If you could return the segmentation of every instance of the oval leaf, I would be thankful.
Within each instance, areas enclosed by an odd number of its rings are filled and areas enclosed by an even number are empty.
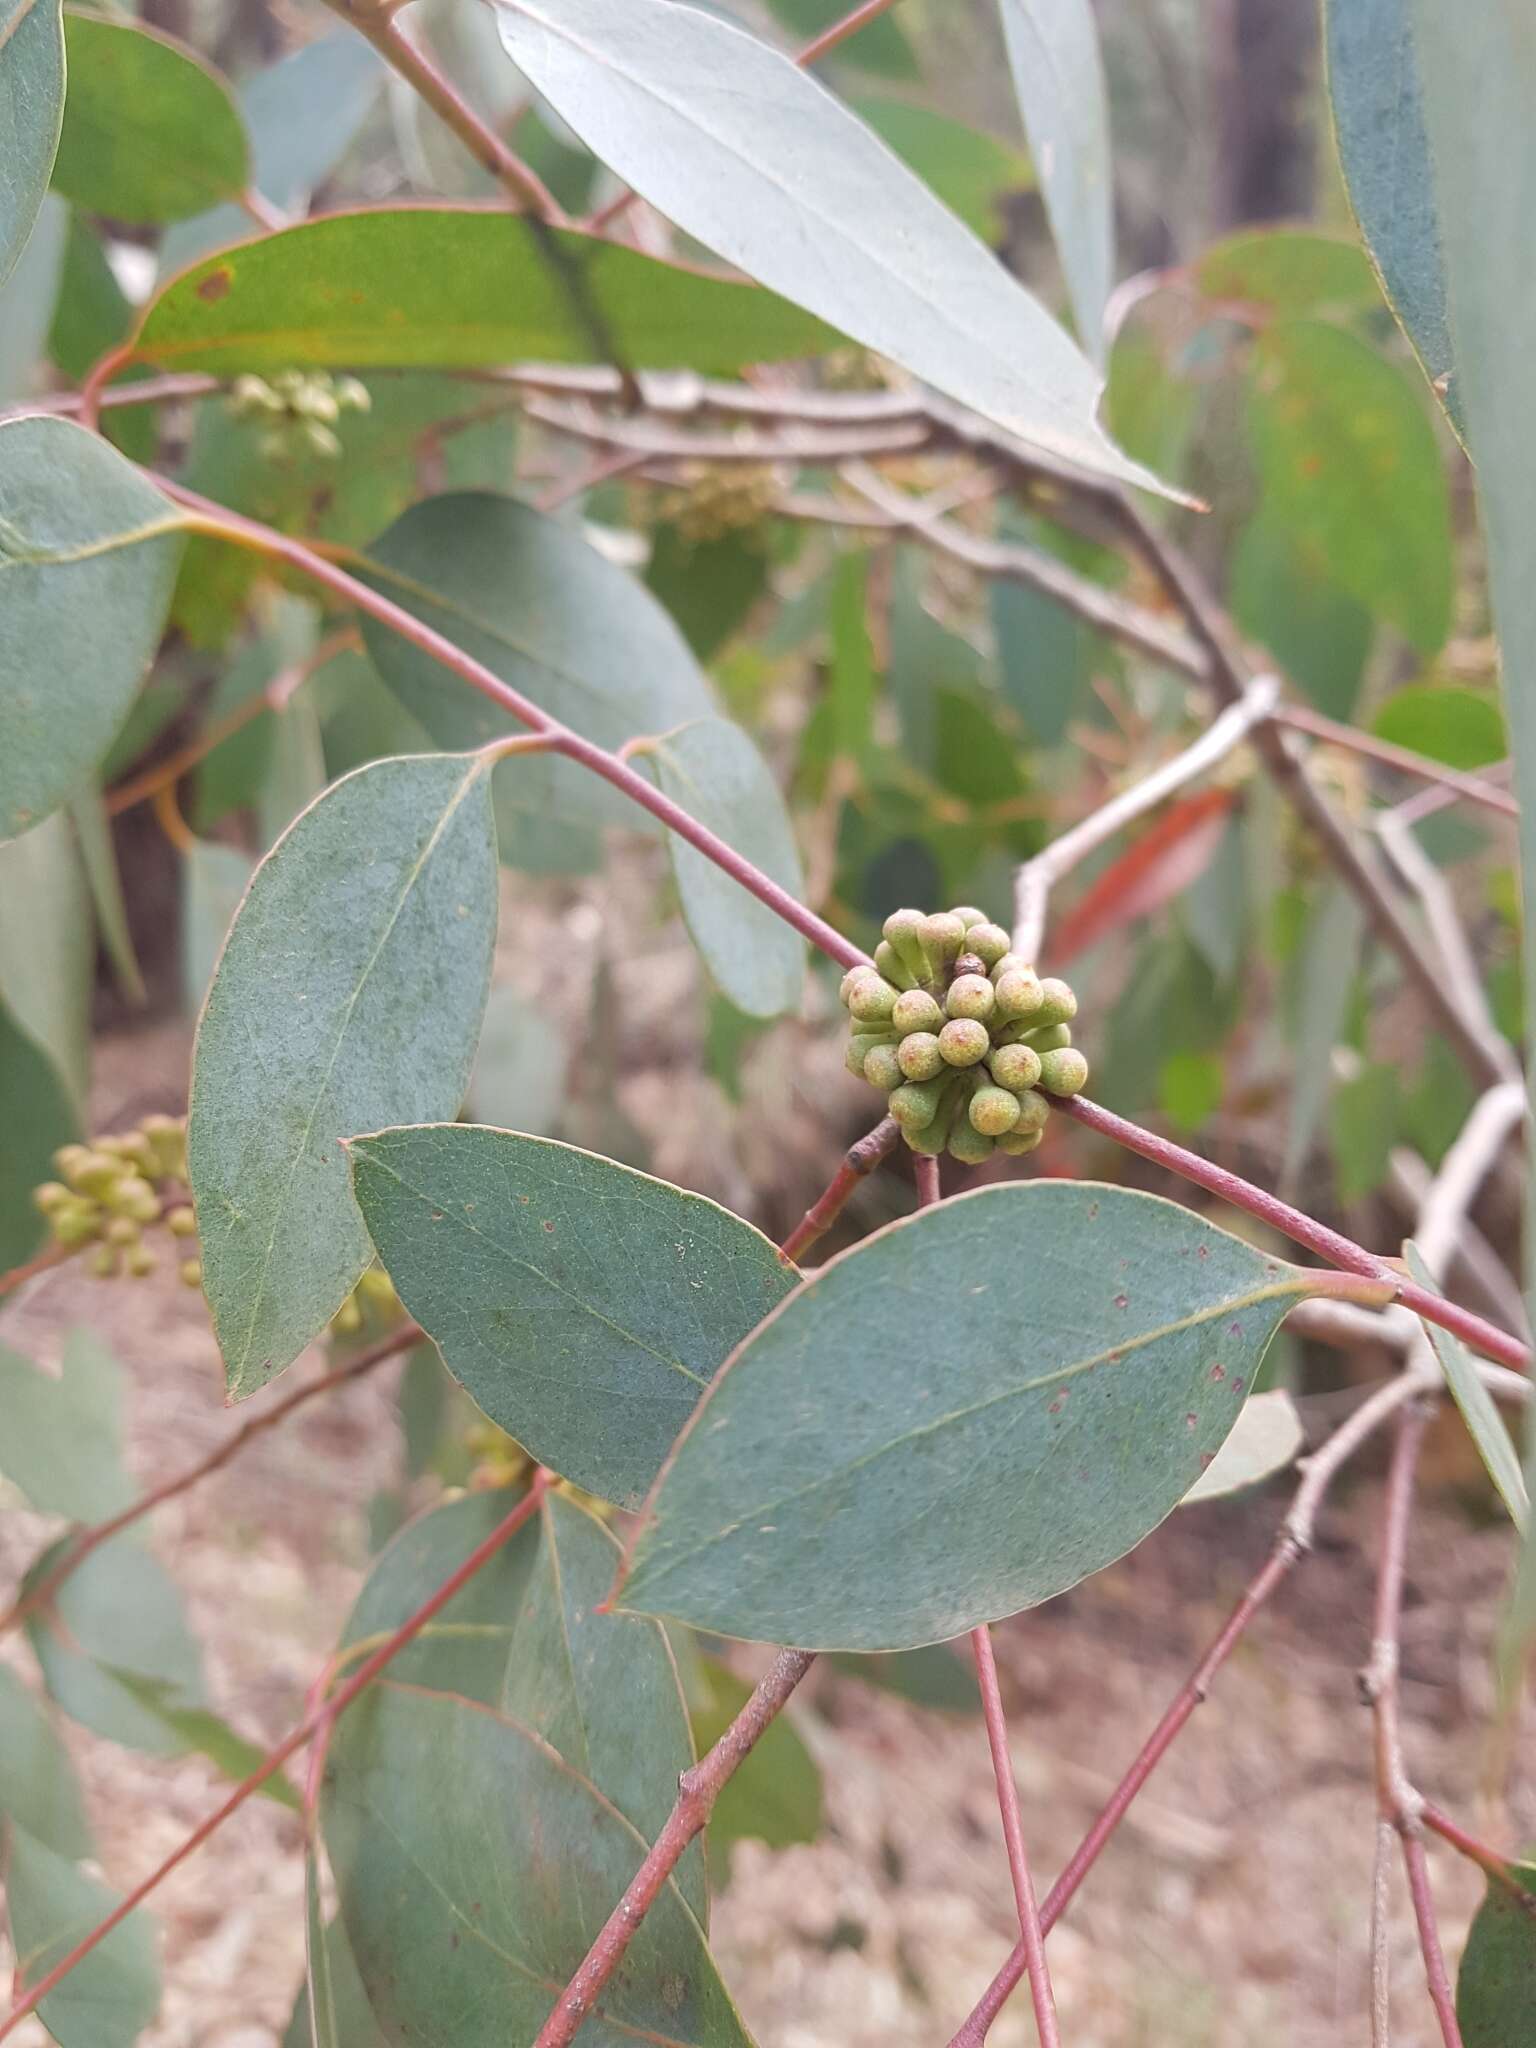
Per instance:
[[[0,1819],[12,1821],[59,1855],[75,1858],[93,1854],[94,1846],[78,1782],[69,1754],[46,1712],[13,1671],[0,1666]]]
[[[1038,1182],[981,1188],[889,1226],[816,1271],[730,1361],[684,1431],[646,1507],[619,1596],[624,1605],[726,1634],[814,1648],[900,1649],[940,1640],[1051,1598],[1131,1549],[1179,1502],[1232,1429],[1271,1335],[1313,1276],[1262,1254],[1166,1200],[1090,1183]]]
[[[1192,274],[1201,291],[1212,298],[1259,307],[1273,314],[1295,317],[1331,307],[1354,308],[1379,304],[1377,279],[1358,242],[1307,230],[1279,229],[1244,229],[1217,242],[1200,257]]]
[[[342,1721],[331,1746],[324,1809],[325,1835],[348,1937],[371,2004],[391,2040],[453,2040],[456,2048],[497,2048],[534,2038],[650,1845],[590,1784],[528,1727],[472,1702],[385,1681],[376,1686]],[[648,2042],[655,2048],[744,2048],[748,2038],[709,1957],[698,1921],[670,1881],[656,1900],[585,2029],[597,2043]]]
[[[606,560],[574,531],[514,500],[486,493],[456,493],[430,499],[406,512],[369,550],[370,582],[582,735],[612,749],[638,734],[662,731],[715,710],[710,687],[676,625],[642,584]],[[390,688],[440,746],[465,748],[521,729],[509,715],[477,692],[447,685],[441,665],[374,619],[363,620],[367,650]],[[498,774],[498,809],[509,800],[519,812],[581,824],[616,823],[635,829],[649,827],[649,816],[580,763],[535,755],[505,762]]]
[[[59,140],[65,97],[64,44],[59,0],[0,0],[0,284],[8,277],[29,238],[45,195]]]
[[[207,1293],[232,1397],[243,1397],[285,1367],[328,1321],[372,1257],[367,1231],[352,1200],[340,1139],[399,1117],[451,1115],[463,1100],[488,987],[496,924],[497,874],[486,762],[473,756],[417,756],[376,762],[343,779],[300,815],[257,870],[227,939],[198,1027],[189,1104],[188,1153]]]
[[[160,1991],[154,1924],[145,1910],[135,1910],[71,1971],[38,2007],[38,2015],[61,2048],[130,2048],[158,2010]],[[120,1902],[118,1894],[17,1827],[10,1830],[6,1868],[6,1897],[19,1987],[42,1978]]]
[[[5,1432],[0,1444],[0,1470],[18,1486],[35,1508],[87,1524],[117,1513],[135,1497],[122,1457],[120,1398],[123,1376],[120,1366],[98,1337],[85,1330],[74,1330],[65,1339],[61,1369],[55,1378],[0,1344],[0,1410],[5,1416]]]
[[[69,88],[53,178],[54,188],[84,210],[139,225],[161,224],[194,214],[243,193],[249,178],[248,145],[243,123],[225,82],[190,49],[153,29],[70,10],[64,16]]]
[[[1224,1497],[1241,1491],[1289,1467],[1305,1442],[1305,1433],[1290,1393],[1277,1389],[1254,1395],[1246,1404],[1216,1458],[1184,1496],[1183,1506]]]
[[[1510,1874],[1532,1901],[1528,1907],[1501,1885],[1491,1881],[1472,1923],[1457,1978],[1456,2011],[1464,2048],[1518,2048],[1529,2039],[1533,2012],[1536,2008],[1536,1863],[1511,1863]]]
[[[803,892],[803,876],[792,827],[777,786],[756,747],[739,726],[711,717],[686,725],[647,746],[644,754],[662,791],[797,899]],[[738,1009],[756,1018],[774,1016],[799,1006],[804,982],[804,942],[783,920],[694,846],[671,833],[668,847],[688,928],[717,985]]]
[[[539,1459],[594,1493],[625,1506],[638,1506],[670,1446],[719,1364],[794,1287],[797,1275],[758,1230],[707,1199],[569,1145],[473,1126],[447,1125],[380,1132],[350,1145],[357,1196],[380,1255],[410,1313],[436,1341],[449,1369],[488,1415]]]
[[[471,367],[520,360],[585,362],[619,353],[632,365],[729,372],[749,363],[815,352],[832,340],[822,324],[760,289],[657,261],[633,250],[570,232],[536,228],[501,208],[423,207],[331,214],[206,258],[170,281],[149,307],[134,346],[139,358],[184,369],[268,373],[298,366]],[[593,308],[602,336],[579,308]],[[580,277],[575,301],[566,279]]]
[[[0,426],[0,838],[12,837],[38,821],[84,783],[121,725],[160,637],[179,558],[181,516],[147,480],[99,437],[61,419],[29,418]]]
[[[668,0],[637,9],[627,0],[498,0],[497,13],[503,43],[520,70],[599,157],[684,231],[741,269],[1029,443],[1087,470],[1161,489],[1156,480],[1116,449],[1095,423],[1101,384],[1091,365],[1033,297],[851,111],[790,60],[723,20]]]

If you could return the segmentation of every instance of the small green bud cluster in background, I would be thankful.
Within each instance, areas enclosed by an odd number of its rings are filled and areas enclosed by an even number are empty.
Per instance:
[[[381,1266],[373,1265],[365,1271],[327,1326],[329,1336],[343,1340],[380,1335],[402,1317],[403,1309],[391,1280]]]
[[[146,1229],[162,1224],[173,1241],[195,1237],[195,1217],[188,1201],[184,1119],[151,1114],[134,1130],[61,1147],[52,1160],[60,1178],[40,1185],[33,1192],[34,1205],[47,1218],[54,1243],[71,1251],[94,1245],[89,1268],[100,1277],[145,1277],[156,1267],[156,1256],[144,1239]],[[181,1278],[190,1286],[200,1286],[201,1268],[194,1256],[179,1261]]]
[[[773,465],[742,462],[717,465],[694,463],[682,465],[679,486],[663,495],[662,509],[685,541],[696,544],[718,540],[731,533],[756,526],[773,511],[783,482]]]
[[[296,446],[332,459],[342,454],[342,445],[333,428],[344,411],[368,411],[372,402],[366,386],[353,376],[334,377],[325,372],[295,370],[280,373],[269,380],[253,374],[242,375],[233,383],[228,402],[236,417],[265,419],[269,424],[259,443],[264,459],[283,461]]]
[[[1009,934],[970,905],[931,915],[904,908],[888,917],[873,963],[849,970],[840,993],[851,1019],[848,1068],[885,1092],[907,1145],[916,1152],[978,1164],[996,1150],[1019,1157],[1039,1147],[1052,1097],[1074,1096],[1088,1081],[1088,1062],[1072,1044],[1071,1020],[1077,1015],[1077,997],[1063,980],[1038,978],[1033,967],[1010,949]]]

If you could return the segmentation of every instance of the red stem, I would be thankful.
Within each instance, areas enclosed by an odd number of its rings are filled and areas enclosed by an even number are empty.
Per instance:
[[[885,1118],[847,1151],[832,1181],[781,1245],[780,1252],[786,1263],[797,1263],[807,1249],[831,1227],[856,1188],[897,1145],[901,1129],[893,1118]]]
[[[1504,1857],[1429,1801],[1423,1801],[1419,1816],[1423,1826],[1439,1836],[1463,1856],[1478,1866],[1491,1881],[1498,1884],[1521,1904],[1527,1913],[1536,1918],[1536,1895],[1523,1884],[1510,1867],[1512,1859]]]
[[[224,1821],[281,1769],[284,1763],[321,1728],[339,1716],[396,1656],[536,1512],[548,1481],[541,1470],[522,1499],[434,1593],[360,1667],[335,1696],[310,1713],[178,1848],[32,1988],[20,1996],[0,2026],[2,2040],[174,1870],[208,1839]]]
[[[63,1263],[76,1254],[78,1248],[65,1246],[53,1241],[31,1259],[0,1274],[0,1298],[4,1297],[37,1276]]]
[[[678,1798],[671,1815],[536,2038],[532,2048],[569,2048],[689,1844],[704,1828],[721,1789],[769,1727],[813,1662],[810,1652],[782,1648],[754,1692],[713,1748],[680,1778]]]
[[[1529,1372],[1532,1352],[1518,1339],[1473,1313],[1426,1290],[1400,1272],[1396,1266],[1232,1172],[1080,1096],[1060,1101],[1056,1106],[1080,1122],[1173,1173],[1204,1188],[1269,1225],[1343,1270],[1390,1285],[1397,1300],[1421,1317],[1454,1332],[1477,1351],[1516,1370]]]

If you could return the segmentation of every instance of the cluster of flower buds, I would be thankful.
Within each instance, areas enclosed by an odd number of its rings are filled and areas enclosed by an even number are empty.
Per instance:
[[[33,1191],[34,1204],[48,1220],[54,1243],[73,1251],[95,1244],[89,1266],[98,1276],[143,1278],[154,1270],[157,1260],[144,1238],[145,1229],[162,1224],[173,1240],[190,1241],[195,1235],[195,1218],[186,1197],[185,1120],[164,1115],[150,1115],[135,1129],[61,1147],[52,1157],[59,1179],[43,1183]],[[200,1286],[202,1268],[194,1255],[180,1261],[180,1276],[188,1286]]]
[[[371,404],[369,390],[357,377],[297,370],[280,373],[269,380],[249,373],[234,380],[228,403],[236,417],[263,419],[268,425],[259,445],[265,459],[277,461],[287,457],[295,445],[331,459],[342,454],[342,443],[333,428],[344,411],[369,411]]]
[[[907,1144],[916,1152],[978,1164],[996,1150],[1011,1156],[1025,1155],[1039,1146],[1052,1098],[1077,1094],[1088,1081],[1088,1063],[1071,1042],[1077,999],[1064,980],[1037,977],[1033,966],[1011,950],[1009,934],[971,906],[931,915],[904,908],[889,916],[872,965],[853,968],[844,978],[840,993],[851,1019],[848,1069],[884,1091]]]
[[[331,1319],[327,1330],[332,1337],[345,1340],[381,1332],[401,1318],[403,1307],[388,1274],[375,1264],[367,1269]]]
[[[665,494],[662,507],[684,540],[695,544],[721,539],[728,534],[759,525],[774,508],[783,482],[777,470],[769,464],[737,462],[717,465],[686,463],[680,473],[680,487]]]

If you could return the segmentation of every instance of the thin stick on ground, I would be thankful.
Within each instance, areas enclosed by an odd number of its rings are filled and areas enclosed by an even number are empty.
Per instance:
[[[140,1884],[36,1983],[21,1993],[0,2025],[0,2042],[7,2038],[27,2015],[187,1858],[193,1854],[228,1818],[278,1772],[287,1760],[351,1705],[400,1652],[537,1511],[550,1477],[541,1470],[522,1499],[439,1587],[355,1672],[337,1693],[309,1713],[266,1757],[261,1765]]]
[[[900,1126],[889,1116],[849,1147],[832,1180],[780,1246],[781,1256],[789,1263],[799,1262],[806,1250],[831,1228],[859,1184],[893,1151],[900,1139]]]

